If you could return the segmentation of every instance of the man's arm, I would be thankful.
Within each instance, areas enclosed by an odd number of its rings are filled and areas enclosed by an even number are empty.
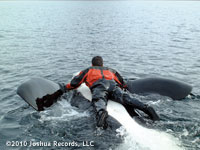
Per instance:
[[[43,111],[44,109],[44,107],[49,107],[58,100],[56,99],[61,96],[61,95],[69,90],[75,89],[76,88],[80,86],[84,81],[87,75],[87,73],[89,69],[87,69],[85,70],[80,72],[79,75],[75,76],[71,81],[71,82],[66,85],[63,83],[59,83],[60,89],[55,92],[52,94],[48,94],[42,97],[43,98],[38,98],[37,97],[36,102],[38,109],[38,111]]]
[[[122,89],[126,89],[127,88],[127,84],[125,82],[123,78],[116,70],[112,69],[111,71],[113,72],[115,76],[114,79],[119,85]]]
[[[120,87],[126,89],[127,87],[127,85],[124,80],[122,76],[116,71],[115,75],[118,80],[120,83]]]
[[[79,75],[75,76],[71,81],[71,82],[66,85],[66,89],[69,90],[75,89],[79,87],[85,80],[85,79],[87,76],[88,70],[90,69],[86,69],[86,70],[80,72]]]

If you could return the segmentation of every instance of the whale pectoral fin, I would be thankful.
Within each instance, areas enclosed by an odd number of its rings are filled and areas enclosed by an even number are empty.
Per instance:
[[[143,94],[147,94],[154,93],[169,97],[173,99],[174,100],[179,100],[183,99],[190,94],[192,90],[192,86],[183,82],[178,81],[164,78],[143,78],[145,79],[128,80],[127,84],[128,86],[128,88],[127,88],[130,93]]]
[[[60,86],[56,83],[52,81],[42,78],[32,78],[19,86],[17,90],[17,94],[31,106],[36,110],[41,111],[45,108],[43,107],[50,107],[56,100],[57,102],[57,98],[62,95],[61,91],[60,90]]]

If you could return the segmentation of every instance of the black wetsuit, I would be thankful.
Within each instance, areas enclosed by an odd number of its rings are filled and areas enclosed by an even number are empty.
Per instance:
[[[143,111],[146,112],[146,106],[148,106],[144,104],[137,99],[132,97],[132,95],[128,93],[123,90],[117,85],[115,81],[111,80],[109,80],[101,79],[94,83],[94,85],[90,88],[92,93],[92,101],[95,108],[97,112],[102,109],[106,110],[106,108],[108,100],[109,99],[119,103],[123,105],[129,105],[133,107],[133,109],[135,108]]]

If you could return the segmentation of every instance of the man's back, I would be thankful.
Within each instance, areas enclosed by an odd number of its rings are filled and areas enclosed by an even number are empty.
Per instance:
[[[124,83],[123,79],[119,73],[113,69],[107,67],[101,66],[92,66],[80,72],[78,76],[75,76],[67,86],[68,89],[72,89],[76,88],[81,85],[84,81],[88,87],[91,88],[95,82],[96,82],[101,79],[110,80],[114,80],[120,87],[124,87],[125,84]]]

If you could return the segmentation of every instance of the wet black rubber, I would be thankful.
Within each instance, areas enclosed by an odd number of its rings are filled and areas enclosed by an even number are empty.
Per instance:
[[[147,106],[145,112],[146,113],[148,114],[150,118],[154,121],[157,121],[161,119],[159,117],[153,108],[149,106]]]
[[[97,127],[103,127],[104,129],[107,128],[107,121],[106,121],[108,117],[108,112],[105,110],[100,110],[97,115]]]

